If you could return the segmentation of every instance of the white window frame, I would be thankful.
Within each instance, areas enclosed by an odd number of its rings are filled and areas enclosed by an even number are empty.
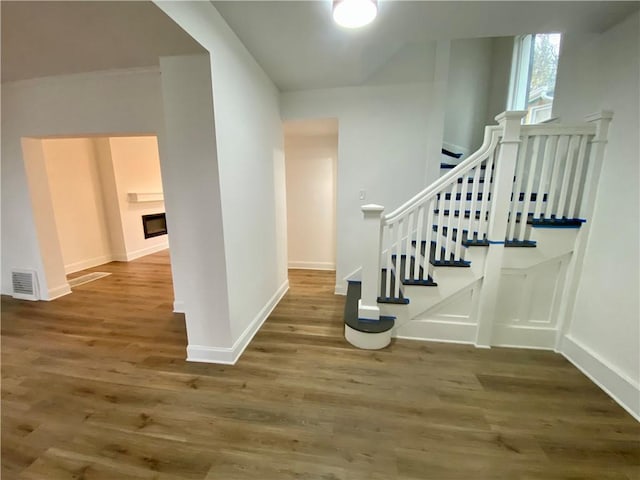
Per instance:
[[[531,66],[534,49],[533,34],[515,36],[514,43],[508,101],[507,106],[509,110],[527,110],[527,101],[529,94],[529,88],[531,72]]]

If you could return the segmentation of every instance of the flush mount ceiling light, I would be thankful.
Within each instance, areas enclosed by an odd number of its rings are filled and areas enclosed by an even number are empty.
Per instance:
[[[358,28],[366,25],[372,22],[375,18],[377,14],[377,0],[333,0],[333,20],[339,25],[348,28]]]

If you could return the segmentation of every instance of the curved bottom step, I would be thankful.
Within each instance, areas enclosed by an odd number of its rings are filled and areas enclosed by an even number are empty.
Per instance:
[[[385,348],[390,344],[391,338],[391,329],[379,333],[363,332],[350,327],[349,325],[345,324],[345,339],[354,346],[361,349],[376,350]]]

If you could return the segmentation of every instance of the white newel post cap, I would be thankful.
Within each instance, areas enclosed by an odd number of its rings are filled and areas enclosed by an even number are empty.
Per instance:
[[[361,206],[361,209],[365,217],[372,216],[381,216],[382,212],[384,211],[384,207],[380,205],[374,204],[369,204]]]
[[[523,118],[527,115],[528,111],[520,110],[518,111],[506,111],[499,114],[494,118],[504,129],[501,143],[519,142],[520,128]]]
[[[603,111],[596,112],[585,116],[585,121],[588,122],[592,122],[600,120],[610,120],[614,117],[614,112],[609,110],[601,110]]]

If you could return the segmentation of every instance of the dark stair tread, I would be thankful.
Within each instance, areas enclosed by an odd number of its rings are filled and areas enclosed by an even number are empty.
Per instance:
[[[467,229],[463,229],[462,232],[463,237],[462,244],[464,247],[483,246],[489,246],[488,240],[478,238],[478,233],[474,232],[471,239],[468,238],[468,233],[469,233]],[[452,228],[452,240],[457,241],[458,228]],[[447,237],[448,231],[448,227],[444,226],[442,228],[442,235]],[[432,229],[434,232],[438,232],[438,226],[433,224]],[[415,241],[411,243],[415,248]]]
[[[419,264],[419,279],[407,278],[406,274],[407,272],[406,265],[407,255],[401,255],[399,272],[403,285],[426,286],[437,286],[437,283],[428,275],[425,279],[424,268]],[[410,256],[410,269],[408,273],[413,271],[416,260],[415,256]],[[398,271],[397,260],[397,256],[392,254],[392,261],[396,271]]]
[[[580,228],[586,220],[577,218],[557,218],[553,216],[549,218],[533,218],[531,215],[528,219],[527,223],[534,227],[551,228]]]
[[[447,260],[435,260],[436,241],[431,241],[429,261],[433,266],[460,267],[468,267],[471,265],[471,261],[461,260],[455,260],[451,259]],[[423,257],[425,255],[426,247],[426,241],[422,241],[420,248],[420,253]],[[412,245],[415,247],[417,242],[412,241]],[[442,248],[443,253],[445,248]]]
[[[379,296],[377,300],[378,303],[399,304],[409,304],[409,299],[405,297],[401,291],[399,291],[399,297],[393,297]],[[380,292],[384,292],[386,287],[386,277],[389,272],[386,268],[381,268],[381,277]],[[392,270],[390,273],[391,276],[390,281],[390,292],[395,291],[395,283],[397,277]]]
[[[358,301],[361,297],[361,282],[357,281],[348,281],[347,297],[345,305],[344,318],[345,324],[358,331],[369,333],[380,333],[385,332],[393,328],[395,321],[395,317],[387,316],[380,316],[380,320],[358,319]]]
[[[443,169],[452,169],[458,166],[459,164],[443,162],[440,164],[440,168]],[[482,165],[481,168],[481,170],[486,170],[486,165]]]
[[[504,244],[505,247],[536,247],[536,242],[531,240],[507,240]]]
[[[461,153],[456,153],[449,150],[445,148],[441,148],[441,153],[447,156],[458,159],[464,154]]]

